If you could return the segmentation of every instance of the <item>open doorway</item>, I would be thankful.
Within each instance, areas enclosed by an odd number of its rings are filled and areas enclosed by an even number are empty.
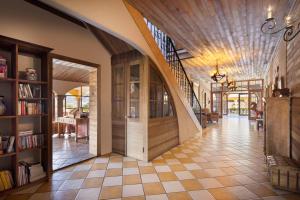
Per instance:
[[[227,111],[229,116],[248,116],[249,112],[248,93],[228,93],[227,95],[226,93],[227,101],[227,105],[228,111]]]
[[[52,133],[52,169],[55,170],[89,159],[97,155],[92,151],[90,145],[90,136],[92,133],[90,128],[91,120],[98,120],[94,117],[91,119],[91,110],[97,110],[97,104],[91,102],[97,101],[97,97],[91,92],[97,84],[94,74],[97,73],[97,68],[84,64],[79,61],[71,59],[58,57],[60,58],[52,58],[52,76],[53,80],[52,95],[53,93],[52,104],[53,110],[52,117],[53,121],[52,122],[53,129]]]

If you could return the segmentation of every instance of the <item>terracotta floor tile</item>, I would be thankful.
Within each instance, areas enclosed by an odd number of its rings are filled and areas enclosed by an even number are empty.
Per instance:
[[[123,200],[143,200],[146,198],[143,196],[136,196],[134,197],[125,197],[121,199]]]
[[[213,189],[208,189],[208,190],[216,200],[238,200],[238,199],[233,193],[229,191],[225,188],[215,188]]]
[[[121,156],[113,156],[112,158],[111,156],[109,162],[114,162],[112,163],[119,162],[123,162],[123,157]]]
[[[220,183],[226,187],[227,185],[227,187],[230,186],[237,186],[242,184],[239,182],[231,176],[223,176],[221,177],[216,177],[216,178]]]
[[[140,175],[126,175],[128,176],[123,176],[123,185],[126,185],[137,184],[141,183],[141,180]]]
[[[158,173],[159,178],[161,182],[164,181],[173,181],[178,180],[178,179],[174,173],[172,172],[161,172],[163,173]]]
[[[110,187],[102,187],[102,189],[100,195],[100,199],[108,199],[121,198],[122,196],[122,186],[112,186]]]
[[[137,161],[125,161],[127,162],[123,162],[123,167],[126,168],[133,168],[138,167]]]
[[[240,174],[240,172],[234,168],[232,167],[224,167],[226,168],[221,168],[223,172],[224,171],[227,175],[235,175]]]
[[[86,178],[87,174],[88,176],[89,171],[77,171],[73,172],[73,173],[70,178],[71,179],[82,179]]]
[[[73,200],[75,199],[77,195],[79,190],[67,190],[63,191],[57,191],[54,195],[53,200]]]
[[[192,200],[192,199],[188,192],[178,192],[176,193],[168,193],[167,195],[169,200]]]
[[[122,168],[118,169],[108,169],[106,172],[105,176],[122,176]]]
[[[188,191],[199,190],[203,189],[203,187],[199,182],[197,179],[191,179],[189,180],[184,180],[180,181],[183,186],[187,192]]]
[[[58,190],[58,189],[64,181],[59,181],[49,180],[49,181],[44,183],[40,186],[36,192],[47,192],[54,191]]]
[[[179,164],[175,164],[177,165],[170,165],[171,170],[175,172],[176,171],[184,171],[187,169],[183,166],[185,165]]]
[[[85,179],[81,187],[82,188],[97,188],[101,187],[103,180],[103,178],[89,178]]]
[[[154,167],[150,166],[146,166],[144,167],[139,167],[141,175],[142,174],[149,174],[156,173],[156,171]]]
[[[94,165],[93,163],[91,170],[105,170],[107,168],[107,164],[103,163],[95,163]]]
[[[276,196],[276,193],[271,190],[263,185],[261,184],[252,184],[248,185],[245,185],[246,188],[260,197],[275,196]]]
[[[194,177],[201,179],[202,178],[206,178],[210,177],[208,173],[207,175],[206,171],[205,173],[204,170],[194,170],[190,172],[194,175]]]
[[[161,194],[165,193],[165,191],[161,183],[144,183],[143,186],[145,195],[152,195]]]

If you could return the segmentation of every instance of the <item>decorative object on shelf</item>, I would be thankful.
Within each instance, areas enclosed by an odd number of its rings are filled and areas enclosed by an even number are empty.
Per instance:
[[[7,67],[8,69],[6,62],[7,62],[6,59],[1,56],[0,57],[0,78],[7,78]]]
[[[4,96],[0,96],[0,115],[4,115],[6,112],[6,106],[4,102]]]
[[[272,7],[269,7],[267,13],[267,18],[261,27],[261,31],[266,34],[274,34],[284,31],[283,38],[283,40],[287,42],[292,40],[299,34],[300,30],[300,23],[299,19],[297,20],[292,20],[292,17],[288,15],[288,16],[285,17],[285,24],[281,25],[279,28],[276,19],[273,17],[272,12]]]
[[[218,82],[224,78],[225,76],[225,74],[221,74],[219,73],[218,64],[218,60],[216,66],[216,71],[211,77],[212,80],[216,82]]]
[[[290,93],[289,88],[283,88],[281,89],[274,89],[272,92],[272,96],[275,97],[289,97],[290,95]]]
[[[26,68],[26,79],[31,81],[35,81],[39,78],[38,77],[36,70],[33,68]]]

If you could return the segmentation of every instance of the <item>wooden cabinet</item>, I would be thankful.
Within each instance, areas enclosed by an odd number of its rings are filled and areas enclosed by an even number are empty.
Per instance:
[[[265,144],[265,150],[266,155],[279,155],[287,157],[290,157],[290,98],[279,98],[273,97],[267,99],[266,104],[266,117],[265,121],[266,121]]]

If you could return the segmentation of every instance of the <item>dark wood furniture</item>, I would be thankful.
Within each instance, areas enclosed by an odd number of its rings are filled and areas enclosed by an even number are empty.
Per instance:
[[[0,155],[0,170],[7,170],[11,171],[13,177],[14,185],[13,189],[17,188],[21,186],[18,182],[20,175],[18,170],[19,162],[25,160],[30,160],[34,162],[40,162],[47,176],[37,181],[40,181],[48,178],[50,166],[48,161],[50,153],[49,148],[52,127],[51,112],[51,74],[48,65],[48,55],[51,49],[41,46],[2,36],[0,36],[0,55],[4,57],[7,61],[8,67],[8,74],[6,78],[0,78],[0,94],[4,96],[6,100],[7,110],[5,114],[0,117],[0,136],[15,136],[14,151],[11,153]],[[36,147],[28,149],[20,149],[18,144],[21,140],[18,132],[32,130],[34,134],[43,136],[44,138],[43,144],[39,145]],[[19,100],[28,103],[40,103],[41,107],[40,112],[33,114],[22,113],[21,116]],[[34,98],[21,98],[19,95],[20,84],[29,84],[29,86],[36,89]],[[37,80],[27,80],[23,75],[26,68],[32,68],[36,69],[38,76]],[[9,192],[9,190],[3,192]]]
[[[87,118],[72,118],[62,117],[58,117],[57,127],[59,136],[66,134],[71,134],[73,131],[75,134],[75,140],[77,143],[78,139],[84,139],[88,140],[89,138],[89,119]]]

